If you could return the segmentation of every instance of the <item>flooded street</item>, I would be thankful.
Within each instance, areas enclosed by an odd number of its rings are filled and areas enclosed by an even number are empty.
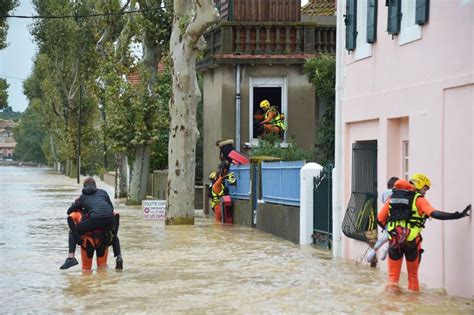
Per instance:
[[[97,272],[94,261],[93,273],[83,274],[80,265],[64,270],[58,270],[67,255],[67,238],[66,209],[80,193],[82,187],[76,181],[44,168],[0,167],[0,302],[3,313],[206,313],[227,314],[345,312],[390,313],[474,313],[474,300],[451,297],[438,290],[431,290],[422,285],[421,293],[415,294],[403,290],[402,295],[391,295],[383,291],[387,275],[372,268],[332,258],[329,252],[310,246],[300,246],[254,229],[240,226],[222,226],[205,217],[201,212],[197,212],[195,226],[164,226],[163,222],[145,221],[140,207],[129,207],[116,203],[116,211],[121,213],[120,237],[124,262],[124,271],[115,271],[113,255],[109,252],[109,269]],[[107,190],[113,197],[113,188],[98,181],[98,187]],[[401,286],[407,287],[404,274]],[[76,249],[76,256],[80,261],[80,251]]]

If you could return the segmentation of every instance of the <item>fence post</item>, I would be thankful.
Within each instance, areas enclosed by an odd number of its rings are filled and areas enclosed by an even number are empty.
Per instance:
[[[301,168],[300,173],[300,230],[299,245],[305,245],[312,244],[313,222],[313,201],[313,183],[314,177],[318,177],[323,168],[322,166],[316,163],[307,163]]]

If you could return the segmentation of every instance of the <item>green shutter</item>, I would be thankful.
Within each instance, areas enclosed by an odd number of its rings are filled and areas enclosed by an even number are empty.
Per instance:
[[[228,4],[228,21],[233,21],[234,19],[234,0],[227,0],[229,1]]]
[[[357,0],[347,0],[346,5],[345,28],[346,26],[346,46],[345,44],[346,49],[350,51],[355,49],[356,46],[357,28]]]
[[[369,43],[373,43],[376,41],[377,29],[377,0],[368,0],[367,15],[367,42]]]
[[[401,12],[401,0],[389,0],[388,3],[388,15],[387,32],[390,34],[395,35],[399,33],[400,32]]]
[[[416,0],[416,24],[421,25],[423,25],[428,22],[429,16],[429,0]]]

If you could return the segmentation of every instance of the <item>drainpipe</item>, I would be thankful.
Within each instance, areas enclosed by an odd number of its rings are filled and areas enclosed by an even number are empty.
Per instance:
[[[236,110],[236,148],[239,152],[241,150],[240,145],[240,116],[241,112],[240,103],[240,74],[241,69],[240,68],[240,64],[237,64],[236,67],[236,96],[235,94]]]
[[[342,130],[341,113],[342,113],[341,104],[343,89],[342,83],[344,56],[344,44],[342,35],[342,31],[344,26],[343,19],[344,0],[337,0],[337,14],[336,37],[336,71],[335,94],[335,167],[333,171],[333,239],[332,237],[333,245],[333,257],[342,257],[341,242],[342,206],[342,192],[343,182],[342,178],[343,164],[342,153],[343,155],[342,138],[343,134]]]

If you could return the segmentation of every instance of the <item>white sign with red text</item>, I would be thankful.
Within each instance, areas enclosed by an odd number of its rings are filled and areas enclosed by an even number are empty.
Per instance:
[[[166,200],[144,200],[143,199],[142,204],[144,219],[147,220],[165,220],[166,204]]]

